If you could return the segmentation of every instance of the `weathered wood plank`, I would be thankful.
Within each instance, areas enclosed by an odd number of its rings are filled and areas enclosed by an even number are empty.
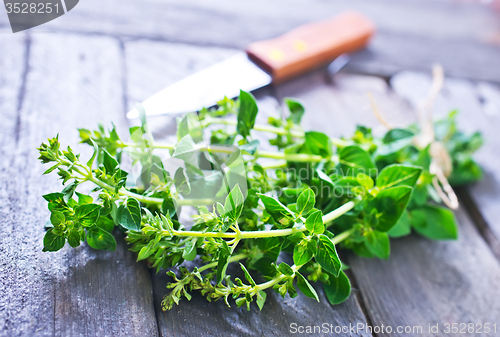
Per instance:
[[[500,162],[499,135],[498,131],[500,127],[500,91],[498,87],[487,83],[473,83],[465,80],[453,79],[446,79],[442,94],[437,97],[434,108],[436,115],[442,115],[454,109],[459,109],[458,122],[461,128],[469,132],[481,131],[485,141],[483,146],[477,153],[475,157],[484,170],[484,179],[466,188],[472,199],[465,198],[468,206],[479,210],[480,214],[476,213],[474,220],[481,226],[484,222],[490,227],[481,230],[498,257],[500,257],[500,210],[498,206],[498,201],[500,197],[500,173],[498,169]],[[418,73],[404,72],[395,76],[391,81],[394,90],[414,105],[418,104],[418,100],[426,94],[431,80],[429,75]],[[495,237],[491,237],[491,231]]]
[[[194,293],[191,301],[183,300],[169,312],[159,313],[158,318],[161,336],[191,336],[195,335],[214,336],[287,336],[294,332],[296,327],[321,326],[325,322],[329,333],[337,327],[347,327],[351,325],[366,324],[366,320],[360,309],[355,295],[342,304],[334,307],[329,304],[322,287],[316,287],[320,299],[319,303],[301,293],[295,298],[288,297],[284,299],[274,291],[269,290],[264,308],[260,312],[254,303],[249,311],[244,308],[237,308],[233,301],[229,309],[222,300],[210,303],[198,293]],[[154,279],[155,303],[159,303],[166,292],[166,283],[172,281],[162,273]],[[231,266],[233,276],[244,277],[238,270],[240,266]],[[361,332],[357,334],[347,334],[351,336],[371,336],[370,333]],[[309,334],[315,336],[326,335],[324,331]],[[160,312],[161,308],[157,306],[157,311]]]
[[[455,212],[459,223],[459,241],[437,242],[413,235],[392,241],[390,259],[386,261],[376,259],[350,258],[349,262],[361,291],[370,317],[375,325],[391,326],[395,333],[398,326],[411,326],[413,333],[400,335],[427,336],[456,336],[456,333],[447,332],[445,323],[479,323],[496,322],[500,314],[500,306],[497,300],[500,295],[498,280],[500,276],[500,266],[495,258],[463,210]],[[437,323],[440,330],[429,332],[429,324],[434,327]],[[412,329],[421,325],[422,333]],[[490,336],[495,334],[478,333],[474,335]],[[379,336],[392,336],[390,333],[380,333]]]
[[[275,335],[282,336],[290,334],[290,324],[295,322],[299,325],[310,325],[326,323],[343,326],[366,322],[355,296],[341,306],[331,307],[328,303],[322,290],[320,291],[321,303],[309,299],[301,295],[293,300],[288,297],[284,300],[271,290],[262,313],[254,305],[249,313],[243,308],[227,308],[224,302],[209,303],[198,294],[194,294],[192,301],[183,300],[169,312],[161,312],[161,299],[167,294],[166,283],[171,281],[163,271],[154,276],[154,292],[160,332],[161,336],[222,335],[234,336],[247,335]],[[196,47],[174,44],[141,41],[125,43],[128,75],[128,88],[129,96],[139,100],[143,99],[176,80],[220,60],[233,52],[234,50]],[[271,93],[270,89],[262,89],[255,93],[259,101],[261,112],[258,117],[260,123],[266,122],[266,115],[275,114],[278,103]],[[161,138],[169,137],[165,132],[175,132],[175,125],[170,121],[171,117],[160,117],[149,123],[157,131],[155,136]],[[143,65],[154,65],[154,71],[146,71]],[[141,90],[141,83],[148,83],[148,92]],[[175,62],[182,58],[182,62]]]
[[[3,227],[14,220],[14,215],[9,206],[9,189],[12,185],[11,178],[12,173],[11,166],[15,156],[16,136],[18,132],[17,123],[19,100],[22,90],[22,75],[25,64],[26,43],[24,35],[8,36],[3,34],[0,38],[0,112],[0,123],[2,127],[0,134],[0,176],[0,199],[1,203],[0,210],[1,227],[0,246],[0,282],[2,286],[2,294],[0,298],[0,334],[5,336],[7,330],[12,328],[15,320],[10,310],[14,290],[8,287],[10,278],[9,274],[14,268],[12,259],[8,256],[10,249],[6,248],[12,230],[4,232]],[[11,71],[3,71],[7,69]]]
[[[352,61],[348,64],[347,69],[360,73],[389,77],[402,70],[427,71],[436,63],[442,64],[448,74],[452,76],[496,82],[500,82],[500,57],[500,46],[493,44],[488,44],[481,41],[470,41],[466,38],[446,39],[432,35],[426,36],[410,35],[395,31],[382,31],[372,42],[368,48],[352,55]]]
[[[40,31],[53,29],[67,30],[132,37],[143,37],[190,43],[232,46],[241,48],[253,41],[272,37],[284,33],[298,25],[315,20],[325,19],[343,10],[354,9],[365,13],[375,21],[381,32],[399,32],[406,35],[431,36],[444,39],[462,39],[476,41],[482,41],[492,37],[498,27],[495,16],[487,7],[475,4],[460,4],[442,1],[424,0],[397,1],[393,0],[357,0],[347,3],[318,1],[284,0],[270,1],[260,0],[243,3],[235,3],[229,0],[220,0],[208,2],[196,0],[187,3],[181,0],[146,0],[125,3],[117,0],[107,1],[103,3],[96,0],[90,0],[79,3],[75,10],[60,18],[34,29]],[[90,16],[93,20],[93,25],[86,24]]]
[[[378,33],[369,49],[353,56],[353,61],[348,67],[359,72],[388,76],[402,69],[422,70],[440,61],[450,73],[459,76],[500,82],[498,51],[498,16],[495,12],[480,4],[427,0],[398,1],[394,0],[355,0],[347,2],[286,0],[270,1],[260,0],[242,3],[229,0],[205,1],[199,0],[187,2],[180,0],[149,0],[126,2],[115,0],[108,1],[88,0],[81,1],[75,9],[58,19],[33,29],[33,31],[64,31],[103,34],[128,38],[144,38],[205,45],[228,46],[242,48],[252,42],[277,36],[301,24],[326,18],[347,9],[359,10],[374,20],[379,29]],[[87,23],[92,17],[92,24]]]
[[[2,184],[7,182],[8,199],[2,204],[3,214],[0,230],[3,288],[7,296],[2,296],[2,314],[6,318],[0,334],[4,336],[30,335],[35,336],[61,335],[66,336],[93,335],[105,336],[128,335],[157,335],[156,319],[152,299],[151,281],[146,265],[135,263],[135,256],[127,250],[123,240],[118,238],[117,252],[96,251],[85,245],[76,249],[67,247],[56,253],[42,253],[43,227],[49,216],[46,203],[40,196],[61,189],[60,182],[53,177],[40,177],[45,168],[38,163],[36,147],[43,141],[59,132],[59,139],[64,144],[75,144],[78,140],[77,127],[95,127],[97,120],[114,121],[121,130],[125,125],[122,85],[123,59],[118,41],[109,38],[38,34],[32,37],[29,55],[29,67],[20,117],[19,140],[16,149],[15,144],[9,150],[15,157],[8,171],[9,177],[2,177]],[[1,120],[7,120],[11,111],[4,115],[2,111]],[[16,83],[4,82],[2,88]],[[90,154],[85,147],[84,156]],[[5,67],[6,71],[16,70]]]
[[[144,100],[161,90],[170,85],[213,64],[237,53],[236,49],[209,47],[202,48],[181,43],[157,43],[145,40],[140,40],[136,42],[124,43],[127,71],[127,88],[129,109],[134,108],[136,103]],[[196,58],[192,56],[198,53],[204,54]]]
[[[464,214],[461,210],[456,213],[460,227],[460,240],[449,242],[435,242],[419,237],[414,234],[406,238],[393,240],[391,247],[391,256],[389,260],[365,259],[349,255],[349,263],[371,321],[374,326],[389,325],[395,330],[397,326],[423,326],[423,333],[415,333],[411,335],[445,335],[443,323],[481,323],[491,321],[500,314],[500,306],[496,301],[500,293],[500,288],[496,281],[500,275],[500,266],[484,241],[468,218]],[[278,87],[277,92],[280,97],[287,96],[298,97],[304,100],[309,111],[304,119],[307,128],[314,128],[336,136],[350,134],[356,122],[377,129],[378,123],[370,110],[365,92],[369,91],[373,92],[379,109],[386,119],[394,125],[405,125],[412,116],[412,110],[408,104],[393,94],[383,80],[371,77],[338,74],[335,78],[334,86],[327,86],[324,82],[323,74],[317,73]],[[438,334],[428,333],[428,323],[439,323],[440,329]],[[385,332],[378,335],[390,335]]]

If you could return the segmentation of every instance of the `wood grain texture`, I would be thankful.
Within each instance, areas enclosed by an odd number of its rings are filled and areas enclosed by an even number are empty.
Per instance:
[[[349,2],[285,0],[268,1],[262,0],[240,3],[229,0],[217,0],[208,2],[201,0],[194,0],[187,3],[182,0],[145,0],[130,2],[110,0],[103,3],[97,0],[87,0],[78,4],[74,11],[58,19],[37,28],[33,31],[58,30],[66,30],[131,37],[160,39],[187,43],[231,46],[242,48],[252,42],[278,36],[302,24],[328,18],[344,10],[349,9],[360,11],[373,19],[380,31],[399,32],[406,35],[431,36],[442,39],[460,39],[474,41],[488,41],[499,27],[495,13],[488,8],[477,4],[427,0],[408,0],[404,1],[390,0],[354,0]],[[86,24],[90,16],[93,21],[92,25]]]
[[[319,291],[321,298],[320,304],[301,295],[294,299],[283,299],[272,291],[268,291],[268,298],[262,313],[254,304],[249,313],[243,308],[237,309],[233,301],[232,308],[227,308],[224,302],[209,303],[197,293],[193,294],[191,302],[184,299],[169,312],[162,312],[160,304],[163,296],[167,294],[166,283],[172,281],[165,274],[164,270],[154,276],[154,292],[160,335],[165,336],[219,335],[236,336],[247,335],[252,336],[271,335],[284,336],[290,334],[290,324],[294,322],[300,325],[309,325],[327,323],[335,325],[346,325],[366,322],[355,296],[341,306],[333,307],[329,305],[322,290]],[[128,76],[129,82],[128,87],[129,97],[143,99],[163,86],[168,85],[182,76],[186,76],[200,68],[205,67],[222,59],[234,51],[211,48],[205,48],[153,42],[140,41],[125,43]],[[255,92],[259,105],[260,111],[257,122],[264,123],[271,114],[276,115],[279,105],[269,87]],[[155,137],[165,139],[175,131],[175,125],[171,117],[163,117],[155,118],[150,124],[155,131]],[[141,83],[148,83],[152,93],[142,93],[139,89]],[[144,64],[153,64],[157,66],[156,71],[143,72]],[[268,146],[264,134],[254,134],[262,140],[264,148]],[[239,269],[238,265],[232,267],[234,271]],[[173,62],[182,58],[182,62]]]
[[[157,314],[161,336],[191,336],[195,335],[212,336],[290,336],[293,331],[294,323],[298,326],[320,326],[325,323],[331,328],[360,324],[366,324],[366,319],[361,311],[355,295],[351,296],[346,302],[337,306],[330,306],[321,286],[316,286],[320,301],[319,303],[313,299],[307,297],[301,293],[295,298],[291,298],[287,295],[285,299],[272,290],[268,290],[266,302],[261,312],[253,302],[250,312],[243,307],[239,308],[230,299],[231,308],[228,308],[222,300],[210,303],[198,293],[194,293],[190,302],[184,299],[175,307],[170,311]],[[162,272],[154,279],[155,303],[158,304],[167,290],[165,285],[172,280]],[[238,265],[231,265],[228,273],[244,278]],[[358,334],[347,334],[351,336],[371,336],[371,334],[362,332]],[[324,336],[325,331],[315,333],[307,334],[313,336]],[[161,308],[157,305],[157,311],[160,312]]]
[[[372,324],[376,326],[391,325],[394,329],[399,325],[421,326],[428,330],[428,323],[439,323],[440,328],[444,328],[444,323],[477,323],[491,321],[500,314],[500,306],[496,300],[500,294],[500,288],[497,283],[500,273],[500,265],[485,242],[462,209],[456,214],[460,225],[459,241],[435,242],[420,237],[415,234],[405,238],[392,241],[390,260],[365,259],[350,255],[348,260]],[[408,103],[394,94],[383,80],[365,76],[339,75],[335,77],[333,85],[325,86],[323,73],[318,72],[277,88],[278,97],[291,96],[301,98],[305,103],[308,112],[304,118],[306,128],[314,128],[336,136],[350,134],[356,122],[374,128],[376,132],[380,132],[380,124],[373,115],[365,92],[373,92],[380,113],[393,125],[406,125],[409,120],[413,120],[413,111]],[[426,329],[422,332],[410,334],[416,336],[426,336],[430,335]],[[443,329],[436,336],[446,335]]]
[[[144,40],[124,43],[127,74],[128,109],[134,108],[137,102],[141,102],[160,91],[166,87],[179,81],[186,77],[206,68],[211,65],[235,54],[239,50],[228,48],[208,47],[202,48],[182,43],[161,43]],[[192,56],[199,53],[203,54],[196,57]],[[151,78],[155,79],[153,82]]]
[[[7,197],[2,204],[2,224],[0,228],[0,238],[2,273],[1,327],[0,336],[76,336],[157,335],[155,312],[152,300],[151,280],[146,266],[135,262],[135,256],[126,249],[123,239],[118,238],[117,252],[96,251],[85,245],[73,250],[67,246],[57,253],[42,253],[43,227],[49,216],[46,202],[40,197],[44,194],[61,190],[60,182],[53,176],[40,177],[46,168],[39,164],[36,148],[43,141],[59,132],[59,139],[64,144],[77,144],[78,138],[76,127],[95,127],[98,120],[114,121],[122,131],[125,125],[122,88],[123,60],[118,41],[106,38],[90,38],[67,35],[36,34],[32,36],[29,51],[29,65],[21,108],[18,142],[8,149],[14,159],[0,181],[7,184]],[[90,154],[88,149],[76,145],[76,151],[83,150],[83,158]],[[12,112],[1,113],[3,124]],[[2,82],[1,89],[16,82]],[[18,61],[11,61],[12,71]]]
[[[500,47],[495,44],[488,44],[481,41],[473,41],[460,38],[447,40],[435,35],[423,36],[416,35],[410,36],[398,31],[388,31],[378,33],[368,48],[352,55],[352,61],[347,65],[347,69],[355,72],[380,76],[389,77],[401,71],[408,70],[428,72],[434,64],[439,63],[444,67],[448,75],[458,77],[495,82],[500,83]]]
[[[4,225],[14,221],[14,216],[9,205],[10,192],[8,188],[12,187],[11,167],[15,157],[16,137],[18,130],[17,126],[18,118],[19,100],[22,90],[22,75],[25,65],[26,43],[24,35],[8,36],[3,34],[0,38],[0,69],[10,69],[10,72],[0,70],[0,116],[0,123],[2,127],[0,134],[0,174],[0,215],[1,223],[0,230],[1,234],[0,239],[0,282],[2,286],[2,294],[0,298],[0,334],[4,336],[7,329],[12,328],[15,318],[10,309],[13,290],[8,287],[10,278],[9,272],[13,269],[13,258],[8,255],[10,250],[7,246],[6,242],[12,231],[3,231]]]
[[[486,83],[474,83],[466,80],[454,79],[446,79],[442,93],[436,99],[434,109],[436,116],[442,116],[455,108],[459,110],[458,121],[460,127],[467,132],[474,132],[479,130],[483,135],[485,143],[474,157],[482,167],[484,172],[484,179],[466,188],[470,195],[470,200],[463,196],[469,207],[477,208],[478,212],[473,219],[480,224],[484,221],[496,238],[491,237],[489,231],[485,229],[485,236],[498,256],[500,249],[500,209],[497,202],[500,197],[500,173],[498,169],[500,162],[499,136],[500,122],[500,88],[494,85]],[[431,80],[429,75],[421,73],[404,72],[397,75],[391,80],[391,84],[395,91],[407,100],[413,105],[418,104],[419,99],[425,95],[429,87]]]
[[[500,306],[497,300],[500,295],[500,286],[498,282],[500,275],[500,265],[480,236],[473,224],[461,209],[456,214],[459,225],[459,241],[435,242],[415,235],[391,241],[391,256],[388,261],[351,257],[348,262],[351,266],[372,322],[376,325],[392,326],[395,332],[397,326],[422,326],[422,332],[414,331],[408,334],[399,334],[406,336],[454,336],[458,334],[446,333],[444,323],[477,323],[496,322],[500,314]],[[429,333],[429,325],[439,325],[439,333]],[[478,334],[478,336],[491,336],[495,334]],[[378,336],[392,336],[389,332]]]
[[[205,45],[243,48],[253,42],[276,37],[302,24],[328,18],[347,9],[353,9],[365,14],[375,22],[378,32],[369,48],[365,51],[354,56],[350,66],[352,70],[372,74],[388,76],[401,69],[422,70],[428,68],[435,62],[440,62],[456,76],[500,82],[498,37],[499,25],[498,15],[487,7],[475,3],[427,0],[409,0],[405,1],[391,0],[355,0],[347,2],[313,0],[309,1],[289,0],[236,2],[229,0],[204,1],[200,0],[187,1],[179,0],[146,0],[127,2],[116,0],[101,1],[88,0],[81,2],[69,13],[49,23],[32,29],[36,32],[49,31],[64,31],[116,36],[126,39],[142,38]],[[6,16],[0,20],[5,24]]]

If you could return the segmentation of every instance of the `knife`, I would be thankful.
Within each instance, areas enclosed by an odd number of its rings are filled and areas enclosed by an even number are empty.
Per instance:
[[[327,64],[340,55],[360,49],[366,45],[375,32],[375,27],[371,20],[356,11],[347,11],[327,20],[303,25],[277,38],[253,43],[248,46],[244,52],[240,52],[227,59],[190,76],[164,89],[142,102],[146,115],[174,114],[198,111],[205,107],[210,107],[225,96],[231,98],[238,96],[240,89],[246,91],[252,91],[272,83],[277,84]],[[127,117],[131,119],[139,116],[137,109],[133,109],[127,113]]]

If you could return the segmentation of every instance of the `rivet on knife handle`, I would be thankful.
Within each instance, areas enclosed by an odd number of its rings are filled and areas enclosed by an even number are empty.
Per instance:
[[[361,14],[354,11],[347,11],[327,20],[303,25],[277,38],[253,43],[246,50],[248,56],[263,69],[272,75],[273,83],[278,83],[328,63],[341,54],[354,51],[365,46],[376,30],[371,20]]]

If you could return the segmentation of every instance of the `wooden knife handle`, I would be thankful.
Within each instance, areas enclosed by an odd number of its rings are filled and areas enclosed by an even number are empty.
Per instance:
[[[352,52],[365,46],[375,31],[375,27],[371,20],[356,11],[346,11],[328,20],[303,25],[277,38],[253,43],[246,50],[248,56],[265,71],[271,74],[274,83],[278,83],[326,64],[330,62],[342,53]]]

